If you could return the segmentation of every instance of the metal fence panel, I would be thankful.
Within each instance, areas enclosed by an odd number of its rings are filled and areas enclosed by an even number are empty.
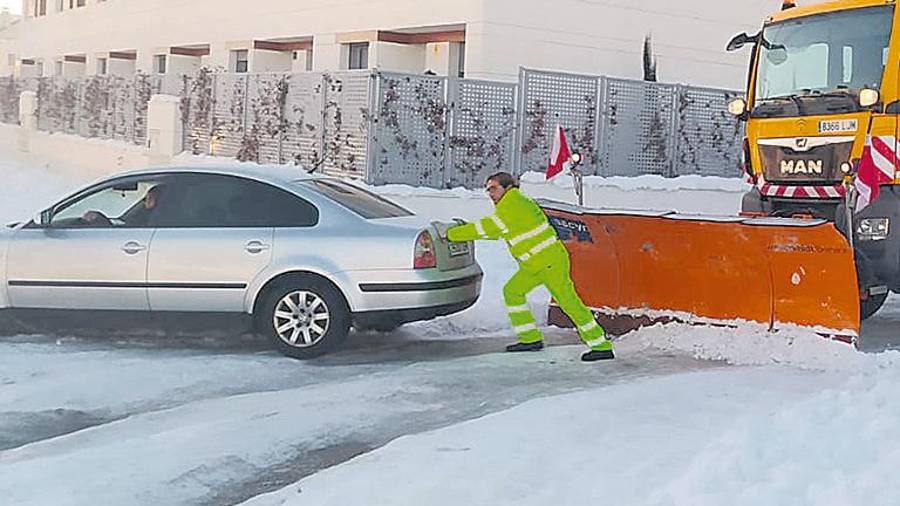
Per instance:
[[[516,112],[516,85],[486,81],[451,79],[449,83],[451,122],[451,135],[449,141],[450,156],[444,182],[448,188],[463,186],[469,188],[480,187],[491,173],[502,171],[511,172],[515,150]]]
[[[324,81],[324,135],[322,144],[324,151],[324,162],[321,169],[323,173],[336,176],[362,178],[366,177],[370,107],[370,81],[373,75],[367,71],[348,71],[325,74]]]
[[[602,141],[601,145],[602,175],[612,175],[631,176],[649,174],[671,176],[674,170],[675,142],[673,135],[675,123],[674,109],[676,97],[676,85],[608,78],[603,80],[605,104],[602,116]]]
[[[292,163],[310,169],[316,166],[322,155],[323,130],[322,125],[324,84],[323,75],[316,73],[292,74],[288,80],[284,117],[286,124],[282,146],[282,150],[280,163]]]
[[[479,187],[488,173],[501,170],[545,170],[555,125],[564,127],[572,149],[585,155],[584,172],[606,175],[660,174],[666,176],[694,174],[738,177],[742,125],[726,112],[726,102],[739,93],[724,90],[522,69],[519,84],[419,75],[357,71],[287,74],[222,74],[203,69],[196,76],[96,76],[77,78],[0,79],[0,122],[18,123],[18,94],[27,89],[38,93],[38,129],[145,144],[147,133],[147,104],[155,92],[180,96],[185,150],[197,154],[210,154],[266,163],[293,163],[331,175],[360,178],[376,184],[399,183],[439,188],[460,186]]]
[[[376,108],[377,113],[373,138],[373,158],[367,180],[374,184],[400,183],[437,188],[442,188],[444,184],[445,150],[447,131],[446,77],[421,76],[381,73],[379,78]]]
[[[215,156],[232,157],[242,159],[246,159],[252,147],[248,146],[245,138],[246,126],[246,113],[249,78],[247,74],[232,74],[223,73],[214,75],[214,98],[212,112],[212,118],[211,139],[209,153]]]
[[[183,76],[181,98],[181,110],[184,140],[184,150],[196,155],[210,153],[213,133],[216,129],[214,122],[213,110],[215,103],[215,75],[210,71],[203,69],[195,77]]]
[[[717,89],[680,86],[678,95],[677,120],[678,129],[675,133],[675,142],[677,151],[675,171],[675,175],[695,174],[728,177],[738,177],[741,172],[741,159],[740,155],[743,132],[742,124],[727,112],[727,105],[730,100],[742,95],[742,92]]]
[[[75,134],[81,131],[82,116],[81,103],[83,92],[83,80],[69,79],[62,79],[51,77],[43,77],[36,80],[37,108],[37,126],[39,130],[52,133],[57,132]]]
[[[547,166],[554,130],[558,124],[565,130],[571,149],[580,152],[584,157],[583,170],[590,175],[598,172],[598,158],[596,146],[599,86],[599,77],[584,75],[530,70],[524,69],[520,76],[521,101],[520,106],[519,159],[516,167],[519,173],[530,171],[544,171]]]
[[[244,145],[245,149],[242,160],[250,160],[265,164],[276,164],[281,163],[282,142],[286,128],[284,114],[288,83],[286,74],[254,74],[249,77],[246,109],[247,119]]]

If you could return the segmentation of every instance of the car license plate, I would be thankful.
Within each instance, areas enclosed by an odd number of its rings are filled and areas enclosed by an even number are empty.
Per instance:
[[[460,256],[465,255],[469,253],[469,244],[461,242],[450,242],[449,245],[450,256]]]
[[[846,120],[834,120],[820,121],[818,129],[819,133],[833,133],[856,132],[858,129],[858,121],[855,119],[850,119]]]

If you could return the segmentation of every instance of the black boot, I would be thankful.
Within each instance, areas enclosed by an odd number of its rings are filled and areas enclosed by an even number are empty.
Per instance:
[[[534,343],[517,343],[511,344],[506,347],[506,352],[528,352],[539,351],[543,349],[544,345],[543,341],[539,341]]]
[[[596,350],[592,350],[587,352],[582,355],[581,360],[585,362],[592,362],[606,360],[611,360],[615,358],[615,356],[612,350],[606,350],[600,351]]]

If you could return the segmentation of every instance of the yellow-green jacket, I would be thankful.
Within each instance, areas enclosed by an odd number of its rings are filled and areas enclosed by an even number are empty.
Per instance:
[[[457,226],[448,230],[448,240],[455,242],[463,242],[481,239],[495,240],[502,239],[506,241],[510,252],[524,270],[537,271],[559,261],[559,255],[568,255],[566,249],[558,239],[556,231],[550,224],[546,216],[535,201],[524,195],[515,187],[506,192],[502,199],[496,204],[494,213],[475,222]]]

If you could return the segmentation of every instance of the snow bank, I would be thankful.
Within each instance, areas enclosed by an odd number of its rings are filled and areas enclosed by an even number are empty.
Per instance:
[[[585,176],[584,181],[585,187],[612,187],[627,191],[642,190],[664,190],[668,191],[691,190],[710,190],[726,192],[743,193],[750,188],[749,184],[739,177],[729,178],[713,176],[689,175],[667,178],[657,175],[643,175],[634,177],[612,176],[608,177],[596,176]],[[552,185],[562,188],[574,188],[573,179],[568,175],[559,176],[547,183],[544,173],[532,171],[524,174],[520,178],[523,183],[546,185]]]
[[[773,333],[763,325],[746,322],[735,328],[729,328],[680,324],[657,325],[639,330],[623,337],[622,341],[641,348],[653,348],[668,352],[686,354],[699,359],[724,361],[737,365],[764,365],[777,364],[815,371],[838,371],[859,373],[895,367],[900,363],[900,352],[893,351],[875,355],[861,353],[852,346],[841,342],[825,339],[812,330],[797,327],[789,328]]]
[[[15,221],[30,219],[35,213],[45,208],[89,180],[90,176],[79,177],[70,175],[66,176],[45,166],[40,166],[19,157],[12,153],[0,151],[0,226]]]

